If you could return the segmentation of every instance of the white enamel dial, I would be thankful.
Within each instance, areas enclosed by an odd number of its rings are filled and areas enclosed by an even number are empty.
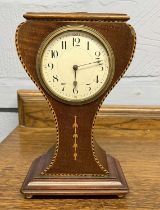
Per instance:
[[[70,28],[71,27],[55,35],[51,36],[43,43],[38,60],[38,70],[40,74],[43,84],[47,87],[48,90],[59,98],[65,101],[72,102],[84,102],[93,98],[102,90],[111,77],[113,69],[113,57],[110,46],[105,43],[101,40],[91,31],[87,27],[87,30]]]

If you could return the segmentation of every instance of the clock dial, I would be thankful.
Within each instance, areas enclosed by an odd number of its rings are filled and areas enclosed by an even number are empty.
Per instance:
[[[96,99],[96,97],[103,92],[103,89],[108,86],[113,75],[114,71],[114,59],[112,50],[109,44],[99,35],[94,31],[88,28],[82,27],[68,27],[50,35],[46,39],[43,43],[39,51],[37,59],[38,68],[37,69],[42,82],[42,85],[46,87],[52,95],[57,97],[57,98],[67,102],[82,103],[86,103],[92,100]]]

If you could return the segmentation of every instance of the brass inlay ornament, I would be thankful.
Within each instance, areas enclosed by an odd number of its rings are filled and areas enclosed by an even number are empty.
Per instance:
[[[74,131],[73,137],[74,141],[73,147],[74,149],[74,153],[73,154],[74,160],[77,160],[77,155],[78,157],[77,150],[78,146],[77,141],[78,137],[77,130],[78,126],[77,121],[77,116],[74,116],[74,123],[72,127],[73,127]]]

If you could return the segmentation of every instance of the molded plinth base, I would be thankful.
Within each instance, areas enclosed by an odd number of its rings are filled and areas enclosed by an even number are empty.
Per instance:
[[[21,191],[25,196],[27,198],[32,198],[33,195],[54,195],[52,196],[63,195],[71,196],[78,195],[117,195],[118,197],[122,197],[128,193],[128,187],[123,173],[119,163],[116,159],[109,155],[106,155],[108,166],[109,171],[109,175],[104,177],[95,177],[89,176],[85,177],[73,176],[43,176],[35,176],[35,174],[41,174],[37,167],[41,157],[33,161],[33,162],[24,182],[22,186]]]

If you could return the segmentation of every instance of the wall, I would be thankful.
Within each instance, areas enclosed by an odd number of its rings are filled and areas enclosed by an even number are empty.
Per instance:
[[[14,38],[16,27],[24,20],[22,16],[25,12],[34,11],[70,12],[77,11],[100,12],[110,12],[127,13],[131,18],[130,22],[135,28],[137,35],[137,46],[134,59],[128,71],[111,93],[108,99],[105,103],[116,104],[159,105],[160,101],[160,66],[159,62],[160,52],[160,15],[159,17],[160,4],[159,0],[104,0],[94,0],[90,1],[82,0],[57,0],[53,1],[49,0],[22,0],[0,0],[0,141],[18,124],[17,113],[17,97],[16,93],[17,89],[33,89],[37,88],[32,83],[23,69],[18,59],[15,47]]]

